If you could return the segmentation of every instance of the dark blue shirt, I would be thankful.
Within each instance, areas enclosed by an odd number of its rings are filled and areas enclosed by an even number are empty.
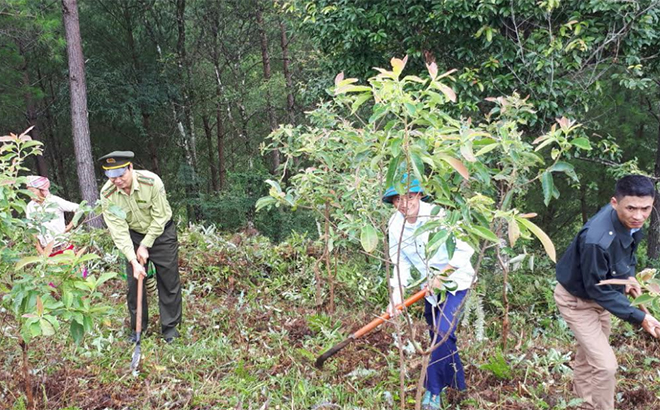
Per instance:
[[[638,324],[643,321],[645,314],[640,310],[632,306],[630,302],[624,293],[625,287],[621,286],[606,285],[598,286],[599,281],[607,279],[625,279],[635,275],[635,268],[637,261],[635,254],[637,247],[643,236],[641,230],[630,235],[630,230],[623,226],[619,219],[615,210],[608,204],[604,207],[586,223],[572,242],[556,266],[556,276],[559,283],[571,294],[579,298],[592,300],[616,316],[626,321]]]

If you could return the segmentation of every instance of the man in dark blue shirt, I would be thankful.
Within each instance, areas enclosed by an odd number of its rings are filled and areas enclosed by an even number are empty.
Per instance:
[[[578,343],[574,367],[574,390],[588,408],[599,410],[614,410],[615,374],[618,364],[613,350],[609,344],[611,314],[631,323],[640,325],[656,338],[656,330],[660,330],[660,322],[653,317],[632,306],[625,293],[640,294],[639,285],[630,286],[598,285],[601,280],[634,278],[637,260],[635,252],[643,235],[640,229],[653,210],[655,187],[649,178],[639,175],[628,175],[617,182],[614,196],[609,204],[604,207],[584,225],[556,266],[556,275],[558,282],[554,295],[559,311],[574,333]]]

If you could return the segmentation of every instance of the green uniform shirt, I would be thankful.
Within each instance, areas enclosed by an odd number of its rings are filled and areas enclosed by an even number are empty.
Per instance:
[[[141,244],[148,248],[152,247],[155,240],[163,233],[166,223],[171,220],[172,212],[168,202],[162,180],[154,173],[142,170],[134,170],[130,194],[127,194],[108,180],[101,190],[101,197],[104,220],[108,227],[115,244],[130,262],[136,259],[135,250],[129,232],[131,230],[145,235]],[[127,218],[122,218],[109,210],[111,205],[116,205],[125,212]]]

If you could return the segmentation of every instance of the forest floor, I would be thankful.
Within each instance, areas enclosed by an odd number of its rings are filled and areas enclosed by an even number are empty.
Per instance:
[[[263,242],[241,243],[252,248],[240,254],[230,247],[199,251],[199,241],[183,237],[180,257],[184,307],[184,319],[179,340],[167,345],[159,335],[157,304],[150,305],[149,332],[142,342],[142,359],[138,376],[133,376],[129,368],[134,345],[126,341],[124,282],[118,278],[105,287],[104,295],[117,310],[98,334],[89,336],[78,347],[64,334],[48,339],[38,339],[30,345],[30,362],[36,409],[277,409],[401,409],[400,357],[394,324],[387,324],[342,350],[327,361],[322,371],[314,367],[315,357],[370,320],[383,308],[371,297],[349,299],[358,281],[336,284],[337,311],[329,315],[327,304],[319,308],[314,307],[313,286],[300,281],[311,274],[301,267],[308,259],[301,259],[282,265],[272,261],[285,256],[292,248],[263,249]],[[447,391],[446,409],[563,409],[580,407],[570,389],[573,339],[547,299],[553,278],[538,274],[512,283],[513,288],[528,287],[524,292],[513,293],[511,318],[512,328],[505,353],[501,349],[497,286],[482,280],[477,291],[486,311],[483,325],[471,320],[459,328],[458,335],[468,386],[467,392]],[[660,344],[627,324],[615,321],[611,340],[619,359],[617,410],[660,409]],[[6,312],[0,313],[1,332],[0,353],[4,359],[0,371],[0,409],[26,409],[21,354],[13,322]],[[404,408],[413,410],[422,359],[409,348],[410,330],[402,325],[405,367]],[[414,332],[425,342],[426,332],[420,305],[412,309]],[[272,263],[258,266],[254,258],[257,252],[266,252]],[[474,330],[482,325],[483,338]],[[227,274],[235,269],[242,275]]]

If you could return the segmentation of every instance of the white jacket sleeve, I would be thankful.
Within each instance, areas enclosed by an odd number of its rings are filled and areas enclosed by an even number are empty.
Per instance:
[[[411,276],[411,264],[410,262],[403,252],[403,246],[399,246],[399,239],[402,233],[403,224],[397,222],[397,214],[392,216],[388,225],[388,236],[389,254],[392,265],[392,276],[390,285],[398,290],[399,286],[405,287],[408,283]]]
[[[471,263],[470,259],[474,253],[474,249],[468,244],[462,240],[456,239],[456,246],[453,257],[448,262],[451,266],[457,269],[465,268],[467,266],[471,267]]]
[[[53,195],[53,199],[54,201],[63,212],[75,212],[79,209],[79,204],[68,201],[60,197]]]

